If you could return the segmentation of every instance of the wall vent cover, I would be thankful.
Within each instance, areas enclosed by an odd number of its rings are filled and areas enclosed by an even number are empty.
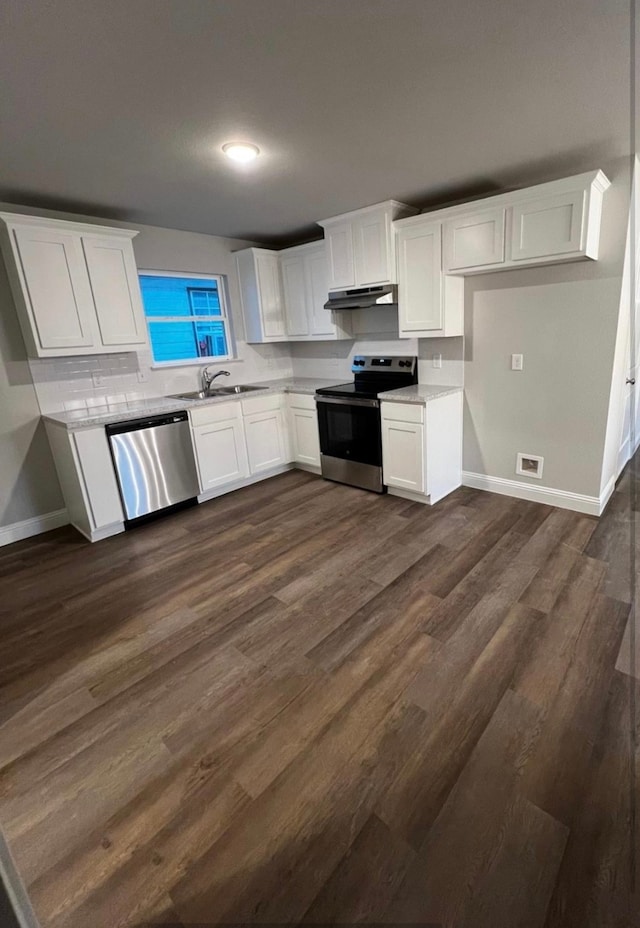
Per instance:
[[[544,458],[537,455],[522,453],[517,453],[516,468],[516,474],[527,477],[534,477],[539,479],[542,477]]]

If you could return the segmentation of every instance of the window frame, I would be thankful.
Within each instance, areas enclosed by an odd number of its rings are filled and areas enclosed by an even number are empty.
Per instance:
[[[151,368],[165,369],[173,367],[194,366],[200,366],[222,361],[227,362],[237,360],[236,347],[231,315],[229,311],[230,304],[226,276],[222,274],[185,271],[173,271],[137,268],[137,272],[141,294],[142,307],[149,341],[149,346],[151,357]],[[150,317],[146,314],[140,279],[144,276],[175,278],[183,278],[189,280],[217,281],[219,301],[221,312],[220,316],[160,316]],[[153,347],[149,322],[183,323],[190,320],[207,322],[216,321],[222,322],[228,348],[228,354],[169,361],[159,361],[154,358]]]

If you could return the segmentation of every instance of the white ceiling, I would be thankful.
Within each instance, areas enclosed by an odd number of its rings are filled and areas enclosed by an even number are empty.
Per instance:
[[[315,220],[392,197],[420,205],[541,181],[598,166],[629,151],[629,0],[4,0],[0,7],[0,200],[268,242],[291,242],[307,238]],[[250,169],[238,170],[219,151],[223,141],[246,138],[258,144],[264,153]]]

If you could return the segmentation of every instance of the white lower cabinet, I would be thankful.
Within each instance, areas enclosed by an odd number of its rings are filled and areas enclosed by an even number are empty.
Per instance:
[[[241,406],[236,402],[199,407],[189,410],[195,454],[202,493],[239,481],[249,476],[249,469]]]
[[[89,540],[96,541],[124,530],[124,515],[104,426],[69,432],[66,427],[47,421],[46,429],[70,522]]]
[[[421,494],[425,493],[426,478],[425,469],[423,406],[410,404],[382,403],[382,414],[383,477],[385,485]]]
[[[383,481],[389,490],[432,505],[461,485],[462,463],[462,389],[455,392],[429,399],[424,405],[390,402],[381,402],[383,469]]]
[[[270,395],[263,397],[256,397],[242,401],[245,433],[248,453],[249,471],[252,476],[274,469],[288,463],[288,445],[284,412],[284,395]]]
[[[320,448],[317,411],[314,395],[290,394],[288,398],[289,416],[289,429],[291,448],[291,457],[293,462],[313,468],[320,468]]]

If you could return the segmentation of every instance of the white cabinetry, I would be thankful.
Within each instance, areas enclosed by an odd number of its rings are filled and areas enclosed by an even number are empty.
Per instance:
[[[388,403],[382,403],[382,436],[384,484],[388,486],[410,491],[419,494],[425,494],[425,465],[423,416],[424,408],[420,405]]]
[[[600,170],[492,197],[479,201],[425,214],[433,221],[441,221],[444,225],[444,270],[446,274],[467,275],[521,267],[587,259],[597,259],[603,194],[611,184]]]
[[[192,433],[200,484],[202,494],[249,477],[249,470],[242,415],[241,405],[238,401],[197,407],[189,410]]]
[[[584,248],[583,241],[586,231],[585,227],[587,191],[583,188],[575,190],[568,190],[546,197],[537,197],[514,205],[512,216],[511,255],[512,260],[520,262],[575,253],[579,253]]]
[[[395,241],[393,221],[415,214],[418,210],[396,201],[387,201],[380,204],[318,222],[325,229],[325,246],[328,269],[328,287],[329,291],[396,283]]]
[[[124,516],[105,430],[99,427],[69,432],[64,426],[46,422],[46,429],[70,522],[89,540],[96,541],[124,530]]]
[[[289,430],[291,449],[291,457],[294,462],[306,468],[319,469],[321,464],[317,409],[314,396],[302,394],[288,394]]]
[[[445,247],[445,271],[449,273],[462,270],[502,263],[505,256],[505,210],[503,206],[493,209],[476,211],[468,215],[458,216],[444,223]]]
[[[336,340],[350,337],[348,330],[348,322],[342,314],[329,311],[324,308],[328,293],[327,264],[324,242],[320,242],[286,249],[279,253],[283,288],[286,325],[286,330],[289,340]]]
[[[82,237],[82,242],[92,289],[102,345],[118,351],[126,347],[145,345],[146,340],[146,327],[141,303],[137,269],[130,240],[120,236],[90,235]]]
[[[419,501],[433,504],[461,485],[462,459],[462,390],[431,399],[424,405],[382,401],[381,408],[383,465],[383,481],[390,491]]]
[[[235,253],[238,276],[241,302],[247,341],[251,343],[261,343],[283,341],[287,341],[284,306],[280,272],[279,252],[255,247]]]
[[[284,395],[278,394],[261,397],[254,397],[242,401],[244,425],[248,454],[250,475],[255,475],[278,468],[288,462],[288,444],[286,431]]]
[[[325,243],[328,272],[328,290],[340,290],[356,286],[356,273],[354,257],[353,224],[348,221],[340,221],[325,226]]]
[[[32,357],[49,357],[101,353],[140,348],[148,343],[132,243],[137,232],[65,221],[2,213],[2,248],[28,354]]]
[[[431,219],[428,214],[403,220],[397,223],[398,288],[399,337],[429,337],[463,335],[464,301],[463,279],[445,276],[442,267],[442,223]]]

